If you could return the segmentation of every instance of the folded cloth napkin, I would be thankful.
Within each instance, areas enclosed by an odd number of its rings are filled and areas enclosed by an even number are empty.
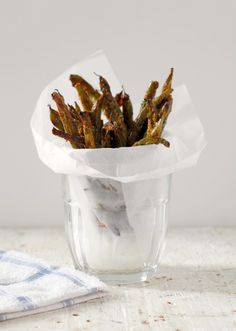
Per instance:
[[[19,252],[13,251],[0,251],[0,321],[57,309],[69,306],[92,299],[104,296],[106,292],[106,285],[95,277],[86,274],[82,272],[67,268],[56,267],[40,260]]]

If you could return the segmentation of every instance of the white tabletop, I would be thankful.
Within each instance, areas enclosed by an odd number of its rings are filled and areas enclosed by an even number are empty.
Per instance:
[[[166,249],[162,257],[159,274],[152,280],[139,285],[110,287],[110,294],[105,298],[95,300],[68,308],[0,323],[0,330],[8,331],[57,330],[79,331],[83,330],[120,331],[158,330],[185,331],[202,330],[211,331],[236,330],[236,228],[171,228],[168,234]],[[0,229],[0,248],[20,250],[45,259],[56,265],[72,266],[72,262],[64,236],[63,229],[46,228],[42,229]]]

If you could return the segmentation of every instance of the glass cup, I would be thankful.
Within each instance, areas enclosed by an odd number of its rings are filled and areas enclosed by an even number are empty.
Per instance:
[[[167,208],[170,194],[171,174],[160,178],[122,183],[109,178],[69,175],[63,175],[65,210],[66,231],[70,249],[76,268],[95,275],[105,282],[113,284],[122,284],[133,283],[147,280],[157,273],[160,256],[164,247],[167,225]]]

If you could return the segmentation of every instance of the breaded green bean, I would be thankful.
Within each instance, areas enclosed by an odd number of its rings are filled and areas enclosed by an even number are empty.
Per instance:
[[[139,113],[134,122],[135,122],[135,126],[136,128],[129,134],[128,141],[130,145],[133,145],[134,143],[138,138],[143,127],[147,121],[147,117],[149,109],[148,103],[153,100],[154,97],[159,84],[157,81],[151,81],[145,94]]]
[[[89,112],[82,112],[80,115],[83,127],[83,131],[85,142],[86,149],[87,148],[96,148],[95,138],[94,136],[92,123],[91,119],[90,114]]]
[[[74,108],[73,106],[68,104],[68,107],[72,116],[73,120],[73,123],[76,130],[76,134],[80,135],[78,136],[83,136],[83,128],[80,115],[81,113],[81,111],[76,107],[78,106],[76,102]]]
[[[118,131],[120,135],[119,140],[119,144],[121,144],[121,146],[126,146],[127,140],[127,130],[126,126],[124,122],[124,118],[118,103],[117,103],[116,99],[112,96],[110,86],[106,79],[100,75],[99,76],[99,85],[104,97],[104,105],[103,110],[108,120],[116,126],[116,131]]]
[[[122,89],[121,92],[120,92],[115,95],[115,99],[118,105],[121,107],[123,103],[123,98],[124,92]]]
[[[106,79],[100,75],[95,74],[99,77],[99,82],[100,88],[103,94],[111,94],[111,91],[110,86]]]
[[[159,110],[160,110],[165,103],[167,101],[173,90],[174,89],[170,89],[170,90],[163,92],[157,97],[153,100],[153,103],[156,109]]]
[[[120,135],[119,140],[121,145],[119,146],[126,146],[127,138],[127,129],[125,124],[124,121],[123,115],[120,108],[115,99],[111,94],[104,94],[104,105],[103,110],[106,116],[111,123],[116,124],[117,130],[118,130]]]
[[[50,118],[50,119],[53,125],[58,129],[59,129],[59,130],[64,132],[64,128],[58,112],[56,110],[52,109],[52,108],[49,104]]]
[[[167,121],[167,119],[171,111],[172,103],[172,99],[168,101],[164,104],[162,111],[161,109],[161,117],[158,122],[156,127],[152,130],[151,135],[153,137],[155,137],[160,138],[161,136]]]
[[[110,148],[114,147],[115,142],[114,139],[114,125],[112,123],[108,122],[104,124],[102,128],[102,133],[101,144],[103,148]]]
[[[146,145],[155,144],[162,144],[166,147],[170,147],[170,143],[165,139],[164,138],[152,137],[144,137],[144,138],[140,140],[133,144],[134,148],[136,146]]]
[[[91,109],[91,114],[93,118],[94,130],[95,139],[96,143],[97,146],[101,146],[101,137],[102,133],[103,121],[101,118],[102,110],[103,112],[104,102],[104,97],[102,94],[97,100],[93,106],[92,111]]]
[[[83,137],[75,136],[77,135],[72,135],[56,129],[57,128],[53,128],[52,131],[53,134],[57,136],[65,139],[65,140],[70,142],[73,148],[77,149],[80,148],[84,148],[85,146],[85,142]]]
[[[75,108],[74,106],[73,108],[73,106],[69,104],[67,105],[73,119],[78,119],[79,115]]]
[[[171,68],[170,73],[167,78],[164,84],[163,85],[161,92],[161,94],[153,100],[153,103],[156,108],[156,109],[160,109],[164,104],[165,103],[172,92],[173,91],[172,86],[173,74],[174,70],[175,69]]]
[[[167,92],[172,93],[170,92],[172,89],[172,83],[174,70],[175,69],[171,68],[170,72],[162,88],[162,93],[169,93]]]
[[[73,119],[68,107],[65,103],[63,96],[58,92],[53,92],[52,95],[52,97],[55,102],[57,106],[60,118],[65,132],[71,134],[75,134],[76,132],[76,128],[75,128],[73,123]]]
[[[83,76],[77,75],[72,75],[74,74],[70,75],[70,79],[73,86],[75,87],[75,86],[78,82],[87,94],[92,103],[96,102],[96,101],[100,96],[100,94],[98,90],[94,89],[95,88],[82,77]]]
[[[79,97],[84,110],[84,111],[89,112],[91,111],[93,104],[90,99],[87,93],[83,88],[80,83],[78,83],[75,85],[76,91],[77,89],[78,95]]]
[[[159,85],[157,81],[151,81],[145,94],[143,101],[141,105],[140,111],[135,121],[138,129],[141,129],[142,127],[142,126],[147,118],[147,115],[149,107],[147,106],[150,101],[152,101],[155,95],[157,89]]]
[[[119,101],[119,105],[122,107],[123,119],[124,117],[124,122],[128,130],[132,129],[133,125],[134,125],[133,116],[133,108],[132,103],[128,94],[123,90],[122,93],[121,97]]]
[[[152,100],[154,97],[159,86],[159,85],[158,81],[151,81],[146,92],[144,97],[144,101],[147,100]]]
[[[147,132],[147,136],[149,136],[150,135],[152,131],[155,127],[157,120],[157,116],[156,111],[154,107],[152,102],[149,102],[147,106],[148,108],[148,113],[147,118],[148,116]]]
[[[75,100],[74,105],[75,103],[75,107],[74,107],[77,113],[80,114],[82,112],[77,102]]]

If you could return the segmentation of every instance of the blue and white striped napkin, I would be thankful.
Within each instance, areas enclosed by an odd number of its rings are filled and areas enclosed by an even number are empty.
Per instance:
[[[106,291],[106,285],[95,277],[86,274],[82,272],[67,268],[63,268],[52,266],[47,263],[19,252],[13,251],[0,251],[0,321],[57,309],[69,306],[96,298],[104,296]]]

